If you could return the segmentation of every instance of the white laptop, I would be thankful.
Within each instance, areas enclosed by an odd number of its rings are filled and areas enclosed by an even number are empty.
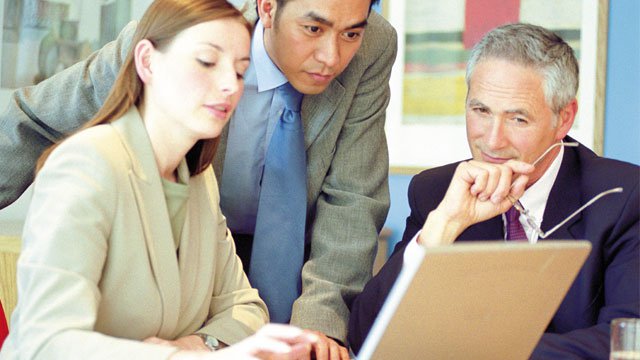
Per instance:
[[[377,318],[357,357],[358,360],[425,359],[527,359],[533,350],[586,259],[591,249],[589,241],[542,241],[536,244],[495,242],[461,242],[446,246],[426,250],[418,266],[403,268]]]

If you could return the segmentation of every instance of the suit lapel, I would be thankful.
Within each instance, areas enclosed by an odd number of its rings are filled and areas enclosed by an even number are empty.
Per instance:
[[[317,95],[307,95],[303,97],[301,111],[301,115],[303,123],[305,140],[305,149],[309,148],[335,112],[340,102],[344,97],[345,89],[337,80],[333,80],[330,84],[323,92]]]
[[[548,231],[553,227],[557,225],[581,206],[580,179],[577,175],[580,171],[576,153],[577,149],[565,147],[561,166],[549,196],[546,206],[541,227],[543,231]],[[574,239],[579,237],[574,229],[576,224],[580,222],[583,214],[581,212],[551,235],[551,239]],[[574,141],[571,139],[565,139],[565,141]]]
[[[136,204],[145,236],[145,240],[149,259],[162,301],[163,307],[162,311],[163,317],[158,336],[168,338],[173,337],[178,318],[180,306],[180,284],[178,266],[171,227],[162,185],[150,142],[145,128],[136,108],[132,107],[124,117],[112,124],[119,134],[130,157],[132,170],[129,176],[135,195]]]
[[[486,221],[478,223],[469,227],[460,235],[456,241],[484,241],[501,240],[504,238],[503,231],[503,224],[501,215],[500,215]]]

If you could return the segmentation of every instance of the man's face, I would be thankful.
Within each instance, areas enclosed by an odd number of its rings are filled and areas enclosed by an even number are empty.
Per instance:
[[[499,59],[486,59],[477,64],[470,80],[466,103],[466,124],[468,141],[474,159],[494,163],[502,163],[512,159],[533,163],[548,147],[562,139],[570,129],[577,110],[577,102],[573,101],[556,115],[546,101],[543,90],[544,80],[541,74],[535,69]],[[556,150],[537,164],[535,171],[530,175],[529,186],[538,180],[550,165],[558,151]]]
[[[303,94],[317,94],[322,92],[336,76],[346,68],[361,45],[369,10],[370,0],[289,0],[282,8],[278,8],[276,0],[258,0],[258,7],[261,19],[265,28],[264,40],[266,49],[270,57],[295,88]]]

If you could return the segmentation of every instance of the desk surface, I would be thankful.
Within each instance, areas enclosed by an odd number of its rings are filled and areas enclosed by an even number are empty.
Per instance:
[[[0,303],[1,301],[9,324],[10,322],[10,317],[17,303],[16,267],[21,245],[20,236],[8,236],[0,233]],[[2,231],[8,228],[2,227]]]

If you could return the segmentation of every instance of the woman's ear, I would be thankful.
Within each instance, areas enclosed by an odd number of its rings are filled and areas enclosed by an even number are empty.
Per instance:
[[[152,66],[152,56],[155,50],[154,46],[148,39],[143,39],[137,43],[134,49],[134,60],[137,73],[143,83],[148,84],[151,80],[153,75]]]

